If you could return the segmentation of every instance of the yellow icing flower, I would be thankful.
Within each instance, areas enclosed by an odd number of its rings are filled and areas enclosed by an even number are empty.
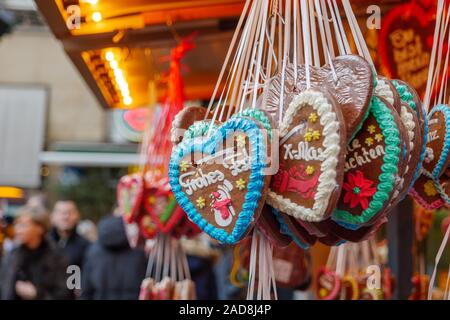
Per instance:
[[[317,113],[314,112],[310,114],[308,118],[308,120],[312,123],[316,123],[318,119],[318,117]]]
[[[375,135],[375,139],[377,142],[381,142],[383,140],[384,136],[380,133],[379,133]]]
[[[432,180],[428,180],[424,185],[424,190],[427,195],[431,197],[437,195],[437,191],[435,186]]]
[[[368,132],[372,134],[375,133],[376,129],[377,128],[373,125],[370,125],[368,128]]]
[[[313,130],[312,137],[314,141],[320,140],[321,136],[320,132],[319,130],[315,130],[314,132]]]
[[[374,143],[374,139],[370,137],[366,139],[365,142],[367,146],[372,146]]]
[[[305,133],[305,141],[307,142],[311,142],[313,139],[313,131],[314,130],[310,129]]]
[[[182,161],[180,164],[180,171],[182,172],[186,172],[189,167],[191,166],[189,162],[187,161]]]
[[[204,208],[206,204],[206,200],[202,197],[199,197],[196,201],[197,207],[201,209],[203,209]]]
[[[239,191],[241,191],[245,189],[246,187],[246,182],[245,180],[241,178],[242,179],[237,180],[236,182],[236,186]]]
[[[306,171],[307,174],[310,175],[314,174],[315,170],[316,169],[312,166],[307,166]]]
[[[236,137],[236,141],[239,148],[240,147],[242,148],[246,146],[246,136],[244,135],[240,135]]]

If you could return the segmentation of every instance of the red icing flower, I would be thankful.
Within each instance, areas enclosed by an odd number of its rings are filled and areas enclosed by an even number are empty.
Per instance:
[[[359,170],[354,174],[348,174],[348,181],[344,183],[343,188],[346,192],[343,200],[345,204],[349,204],[350,208],[354,208],[358,205],[360,205],[364,211],[369,207],[369,203],[368,198],[374,195],[376,191],[376,188],[371,186],[375,183],[373,181],[365,179],[364,174]]]

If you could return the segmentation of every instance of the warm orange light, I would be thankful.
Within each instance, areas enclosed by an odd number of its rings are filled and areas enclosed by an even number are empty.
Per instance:
[[[24,196],[23,190],[18,188],[10,187],[0,187],[0,199],[4,198],[9,199],[22,199]]]
[[[125,97],[124,97],[123,101],[125,105],[129,106],[130,105],[131,105],[133,101],[131,97],[129,96]]]
[[[107,51],[105,55],[106,60],[110,62],[114,60],[115,59],[114,54],[112,51]]]
[[[87,3],[93,5],[94,5],[98,4],[98,0],[81,0],[82,3]]]
[[[97,11],[92,14],[92,19],[94,22],[98,22],[102,21],[102,14],[99,12]]]
[[[114,70],[118,68],[118,62],[114,60],[113,60],[111,61],[110,62],[110,67]]]

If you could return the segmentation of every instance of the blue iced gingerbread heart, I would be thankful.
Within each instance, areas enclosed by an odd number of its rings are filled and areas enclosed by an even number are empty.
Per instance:
[[[254,119],[237,116],[229,120],[212,132],[210,136],[196,137],[189,137],[185,136],[182,142],[173,149],[169,165],[169,177],[172,190],[179,204],[187,214],[192,221],[211,237],[225,244],[234,244],[241,240],[249,230],[258,216],[264,200],[265,181],[264,170],[267,164],[267,143],[261,127]]]

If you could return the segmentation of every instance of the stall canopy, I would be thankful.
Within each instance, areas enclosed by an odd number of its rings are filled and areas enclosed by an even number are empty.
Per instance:
[[[165,90],[150,90],[155,82],[163,89],[164,84],[158,76],[167,69],[167,62],[163,62],[164,58],[181,37],[197,32],[196,49],[187,55],[185,63],[192,72],[186,72],[185,80],[187,100],[209,100],[233,32],[244,5],[245,0],[116,0],[112,1],[98,0],[35,0],[39,9],[56,37],[61,41],[65,50],[101,104],[105,108],[129,108],[148,105],[154,97],[150,92],[158,92],[160,99]],[[365,15],[370,0],[355,0],[357,15]],[[403,1],[391,0],[380,4],[383,11]]]
[[[160,0],[156,1],[140,0],[117,0],[113,1],[91,0],[36,0],[37,5],[54,34],[62,43],[65,50],[101,104],[105,108],[128,108],[148,105],[149,98],[149,86],[154,81],[160,86],[165,86],[158,76],[168,69],[165,57],[180,38],[197,32],[195,53],[190,54],[185,58],[186,65],[193,72],[186,72],[186,94],[188,100],[209,99],[214,84],[216,80],[238,17],[243,9],[243,0],[196,0],[190,1]],[[155,90],[160,94],[164,94],[164,90]]]

